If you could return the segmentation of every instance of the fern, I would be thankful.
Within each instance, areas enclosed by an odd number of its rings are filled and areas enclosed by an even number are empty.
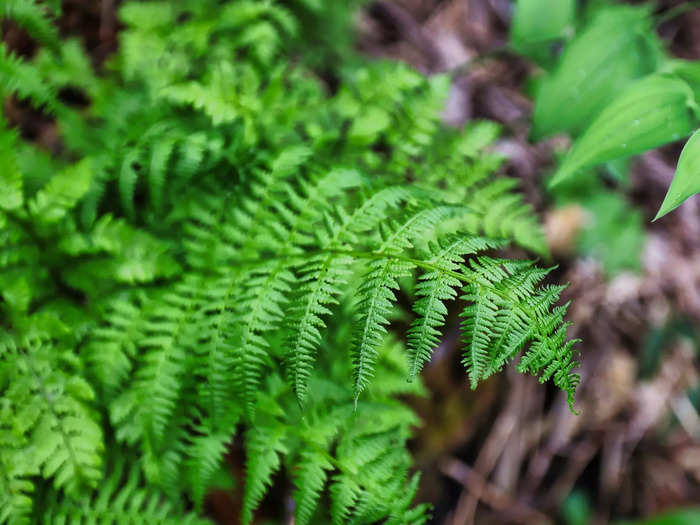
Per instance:
[[[443,325],[447,309],[443,302],[455,299],[457,295],[456,289],[462,282],[450,273],[459,269],[459,263],[464,257],[486,249],[498,247],[498,243],[482,238],[458,238],[450,239],[442,246],[438,244],[431,247],[426,263],[441,268],[426,273],[422,276],[417,288],[417,295],[421,297],[415,302],[414,309],[418,316],[413,322],[407,336],[411,367],[409,379],[413,379],[425,363],[430,359],[433,348],[437,347],[440,341],[439,328]],[[476,339],[473,335],[468,339],[473,346]]]
[[[53,485],[70,493],[78,493],[82,488],[95,486],[101,474],[102,432],[92,405],[94,394],[89,384],[73,370],[77,363],[66,345],[65,337],[48,340],[46,328],[55,325],[54,330],[67,330],[59,321],[48,315],[25,320],[24,335],[19,339],[3,332],[2,345],[2,375],[4,379],[2,433],[7,452],[2,454],[4,483],[9,491],[3,494],[4,506],[24,506],[27,499],[22,493],[33,492],[34,486],[31,477],[40,474],[44,477],[53,479]],[[11,520],[14,516],[12,511],[5,511]]]
[[[181,523],[189,525],[203,525],[209,522],[191,513],[184,512],[162,494],[144,486],[141,466],[138,461],[127,457],[120,457],[111,464],[106,478],[98,489],[75,500],[66,500],[58,492],[52,491],[45,495],[45,510],[38,516],[41,521],[47,523],[72,523],[81,524],[105,522],[119,524],[132,524],[145,522],[162,525]]]
[[[9,18],[29,32],[29,34],[44,44],[51,46],[57,46],[59,41],[57,28],[53,24],[49,17],[61,9],[49,3],[45,4],[39,3],[33,0],[24,1],[22,0],[4,0],[2,7],[2,12],[3,18]]]
[[[24,25],[44,44],[32,59],[17,57],[3,45],[0,55],[0,83],[4,95],[24,99],[56,120],[62,148],[51,157],[21,137],[5,117],[1,123],[0,270],[2,330],[0,349],[0,521],[198,523],[210,488],[231,484],[222,458],[236,440],[246,449],[242,520],[249,524],[279,475],[292,479],[296,523],[426,523],[429,506],[414,503],[419,484],[406,444],[419,419],[399,398],[423,393],[417,376],[439,343],[449,308],[463,307],[464,363],[473,387],[520,355],[518,370],[551,380],[567,393],[572,408],[578,375],[557,286],[542,283],[549,271],[527,261],[497,258],[497,250],[515,245],[545,256],[546,248],[535,216],[515,190],[516,181],[496,174],[502,159],[482,150],[497,134],[496,126],[483,122],[458,131],[444,128],[437,117],[450,83],[444,76],[428,80],[404,65],[355,59],[325,65],[340,82],[331,94],[312,65],[352,52],[334,47],[322,58],[305,37],[346,10],[297,3],[189,1],[127,2],[121,8],[120,49],[98,76],[77,41],[58,39],[43,2],[10,2],[4,14]],[[392,336],[398,294],[415,283],[414,315],[404,344]],[[56,94],[66,87],[83,90],[90,103],[80,110],[64,104]]]

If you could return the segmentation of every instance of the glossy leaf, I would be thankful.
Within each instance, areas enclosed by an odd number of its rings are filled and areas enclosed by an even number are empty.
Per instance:
[[[655,71],[661,47],[653,32],[652,24],[647,7],[614,6],[598,10],[589,23],[565,48],[557,69],[549,76],[543,79],[536,94],[532,135],[536,140],[560,132],[578,135],[618,92],[634,80]]]
[[[608,105],[574,144],[550,184],[555,185],[574,174],[578,170],[615,159],[632,156],[682,138],[690,134],[697,125],[698,119],[696,113],[697,105],[692,91],[686,82],[676,77],[660,75],[652,75],[635,83],[624,91]]]
[[[663,71],[678,77],[687,82],[695,94],[696,100],[700,101],[700,61],[691,61],[678,59],[674,59],[668,61],[665,65]]]
[[[680,156],[676,172],[674,178],[665,198],[654,220],[659,219],[683,203],[686,199],[695,194],[700,192],[700,130],[697,130],[691,137],[686,144]]]

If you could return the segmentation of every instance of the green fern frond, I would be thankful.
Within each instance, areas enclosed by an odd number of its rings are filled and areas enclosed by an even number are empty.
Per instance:
[[[195,346],[195,351],[199,358],[195,370],[197,381],[197,390],[206,419],[206,424],[211,432],[219,432],[225,429],[232,429],[240,411],[237,404],[239,400],[236,395],[231,379],[236,363],[237,341],[229,336],[235,332],[237,320],[233,306],[236,276],[217,279],[204,281],[202,296],[202,306],[196,314],[193,321],[199,334],[199,344]]]
[[[575,367],[572,349],[577,340],[567,340],[566,331],[568,324],[562,321],[568,305],[554,307],[564,286],[543,286],[538,289],[537,285],[549,272],[525,262],[518,263],[484,257],[472,261],[466,273],[471,281],[465,288],[463,299],[472,302],[462,312],[464,334],[467,345],[463,361],[469,372],[472,389],[481,380],[494,373],[530,343],[518,366],[518,371],[539,374],[541,382],[555,377],[555,384],[565,390],[570,405],[573,409],[573,395],[580,379],[571,371]]]
[[[47,223],[56,222],[64,217],[88,191],[92,175],[90,159],[85,159],[74,165],[69,166],[52,178],[34,197],[29,203],[29,211],[38,220]]]
[[[137,374],[135,385],[138,396],[138,412],[147,435],[151,436],[156,444],[163,439],[170,420],[175,411],[182,384],[181,376],[186,372],[186,354],[196,343],[197,334],[193,330],[192,320],[197,303],[199,291],[197,280],[179,284],[173,291],[162,294],[149,319],[143,324],[143,334],[139,342],[143,354],[142,365]]]
[[[128,378],[137,355],[137,343],[143,334],[143,323],[141,305],[145,301],[143,297],[130,297],[115,297],[102,307],[105,324],[94,329],[92,337],[85,347],[85,359],[91,371],[96,377],[107,399],[112,399]]]
[[[176,142],[172,137],[165,137],[157,141],[152,147],[148,173],[149,191],[155,210],[160,211],[163,207],[163,196],[166,174],[169,162],[175,150]]]
[[[58,46],[59,38],[58,31],[56,27],[49,18],[53,13],[51,7],[47,5],[43,2],[39,3],[34,0],[4,0],[2,7],[2,17],[13,21],[23,28],[33,37],[45,44],[55,48]]]
[[[230,440],[232,431],[235,426],[236,421],[232,418],[230,426],[216,433],[209,432],[208,428],[201,428],[204,432],[200,435],[193,437],[187,449],[186,476],[191,494],[197,508],[201,510],[204,498],[211,485],[215,474],[221,467],[220,462],[226,451],[226,447]]]
[[[25,454],[26,444],[12,429],[0,424],[0,522],[12,525],[21,525],[30,523],[30,517],[33,506],[33,498],[35,487],[31,477],[38,473],[29,454]],[[12,408],[5,403],[0,412],[3,421],[8,421],[13,417]]]
[[[459,269],[459,263],[465,256],[489,249],[498,247],[502,244],[485,238],[467,237],[451,239],[441,244],[432,246],[427,261],[430,265],[440,267],[438,269],[424,273],[420,278],[416,292],[420,298],[414,304],[414,311],[418,316],[413,322],[407,334],[410,365],[409,380],[413,380],[431,356],[433,349],[437,347],[440,341],[440,327],[444,325],[447,310],[443,302],[455,299],[457,295],[456,289],[461,284],[460,280],[449,273]]]
[[[129,525],[139,523],[146,523],[158,525],[206,525],[210,522],[182,509],[182,505],[178,505],[168,500],[165,495],[144,484],[140,461],[131,458],[123,457],[112,462],[108,474],[98,489],[81,497],[66,499],[57,491],[52,491],[46,496],[45,509],[39,514],[41,522],[60,524],[68,523],[77,525],[95,523],[112,523],[122,525]]]
[[[464,309],[462,313],[464,319],[462,326],[464,341],[467,346],[464,351],[462,362],[469,372],[471,386],[475,389],[488,365],[488,352],[489,344],[496,334],[492,331],[496,324],[499,296],[487,287],[479,286],[474,286],[473,292],[461,297],[472,303]]]
[[[15,150],[17,141],[16,133],[10,130],[6,129],[4,120],[0,115],[0,162],[3,166],[3,170],[0,174],[0,184],[4,189],[2,196],[0,196],[0,209],[7,210],[13,210],[19,207],[23,204],[24,197],[23,192],[23,176],[19,168],[15,154]]]
[[[258,505],[271,483],[271,477],[281,466],[280,454],[286,453],[287,449],[284,443],[285,434],[284,427],[278,424],[274,424],[267,426],[260,424],[249,430],[247,438],[247,445],[248,456],[246,464],[245,492],[244,494],[242,514],[241,518],[244,525],[252,523],[253,511]]]
[[[78,264],[65,270],[63,274],[67,282],[78,289],[85,290],[94,289],[96,282],[110,282],[133,284],[140,283],[150,283],[158,279],[171,279],[181,272],[181,267],[171,254],[171,245],[143,231],[134,228],[122,219],[115,219],[106,213],[87,233],[77,232],[67,235],[60,241],[59,247],[72,256],[80,256],[81,260]]]
[[[6,482],[10,490],[30,491],[30,481],[21,477],[39,475],[46,479],[52,479],[55,487],[74,494],[87,487],[94,487],[101,475],[102,449],[102,431],[91,405],[94,399],[94,394],[89,384],[70,367],[72,351],[54,345],[49,341],[29,333],[18,340],[5,333],[0,348],[2,377],[14,376],[14,381],[3,387],[3,418],[0,422],[0,433],[5,437],[14,436],[11,440],[16,451],[6,451],[2,456]],[[12,493],[3,495],[4,500],[19,504],[24,500],[19,493],[16,497]],[[37,317],[31,330],[39,330],[48,319],[43,320]],[[18,451],[20,459],[15,463]]]
[[[54,88],[44,82],[36,68],[10,52],[4,42],[0,42],[0,94],[4,97],[14,95],[21,100],[28,100],[37,108],[43,107],[49,112],[55,112],[59,106]],[[16,0],[21,4],[21,0]]]
[[[351,273],[350,268],[353,261],[352,257],[331,253],[310,259],[299,271],[300,276],[298,280],[300,288],[287,313],[289,337],[287,363],[292,383],[299,402],[303,404],[307,393],[308,383],[312,371],[317,349],[320,345],[322,336],[321,331],[326,326],[321,317],[332,314],[327,305],[337,303],[337,297],[342,293],[342,287],[346,284]]]
[[[333,465],[329,460],[327,454],[316,450],[306,450],[301,452],[301,456],[297,466],[297,471],[295,477],[295,489],[294,493],[295,509],[295,523],[302,525],[308,525],[312,518],[328,476],[328,472],[333,470]]]
[[[414,266],[409,262],[397,261],[390,259],[372,261],[369,265],[369,269],[358,292],[359,300],[357,307],[359,315],[359,322],[352,353],[354,384],[354,395],[356,402],[362,392],[368,385],[373,375],[377,354],[377,349],[387,332],[386,326],[389,322],[389,316],[395,296],[393,291],[399,288],[398,279],[409,275]]]
[[[238,391],[244,400],[249,418],[253,414],[263,370],[266,362],[268,343],[263,335],[267,332],[280,326],[283,315],[283,307],[286,303],[291,289],[290,283],[294,281],[294,275],[279,262],[273,262],[262,267],[257,268],[246,275],[246,286],[241,296],[237,297],[235,306],[237,319],[236,328],[237,351],[234,357],[235,377]]]

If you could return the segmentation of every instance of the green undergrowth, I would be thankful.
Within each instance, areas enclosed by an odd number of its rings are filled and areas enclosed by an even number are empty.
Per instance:
[[[32,57],[19,56],[0,45],[0,85],[7,105],[41,112],[55,123],[60,146],[50,152],[27,138],[8,113],[2,117],[0,135],[0,281],[2,316],[0,335],[0,522],[12,523],[204,523],[206,494],[217,487],[242,493],[242,522],[248,524],[279,475],[289,482],[296,523],[425,523],[430,507],[413,502],[419,482],[406,443],[419,421],[404,399],[423,392],[418,375],[440,341],[449,308],[461,309],[462,359],[472,388],[516,359],[518,370],[551,381],[565,392],[572,407],[578,380],[573,340],[567,340],[560,286],[545,281],[549,270],[530,261],[502,257],[502,248],[516,247],[544,257],[547,251],[536,217],[518,194],[515,181],[497,174],[502,158],[483,150],[495,136],[493,123],[472,123],[461,131],[442,127],[438,116],[449,86],[447,77],[426,78],[400,63],[362,61],[349,48],[351,8],[310,0],[286,3],[200,0],[126,3],[120,7],[119,51],[96,71],[79,41],[59,35],[54,18],[60,15],[58,2],[4,1],[2,14],[27,30],[40,46]],[[234,479],[224,458],[234,442],[245,451],[245,475]],[[412,320],[406,334],[391,325],[400,310]],[[88,105],[70,105],[65,90],[81,93]],[[408,287],[416,298],[412,305],[405,300]]]

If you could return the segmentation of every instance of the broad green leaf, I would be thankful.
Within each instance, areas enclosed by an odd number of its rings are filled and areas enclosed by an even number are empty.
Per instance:
[[[700,192],[700,130],[697,130],[691,137],[686,144],[680,156],[674,178],[665,198],[654,220],[659,219],[680,205],[689,197]]]
[[[662,47],[654,35],[649,11],[646,7],[612,6],[598,10],[587,25],[565,48],[557,69],[549,76],[542,80],[536,95],[532,135],[536,140],[555,133],[564,132],[577,136],[618,92],[634,80],[655,71]]]
[[[576,9],[576,0],[517,0],[512,19],[510,38],[511,46],[515,51],[531,58],[540,63],[546,63],[550,54],[548,48],[552,42],[564,36],[572,30]]]
[[[604,109],[572,147],[550,185],[555,185],[574,174],[578,170],[615,159],[632,156],[682,138],[690,134],[697,126],[697,105],[692,91],[686,82],[678,78],[656,74],[636,82],[627,88]]]
[[[674,59],[668,61],[664,66],[663,71],[673,75],[687,82],[695,94],[696,100],[700,102],[700,61],[690,61],[678,59]]]

